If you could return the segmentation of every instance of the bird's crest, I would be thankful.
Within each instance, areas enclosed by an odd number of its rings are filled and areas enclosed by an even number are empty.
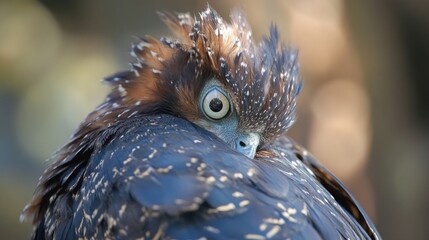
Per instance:
[[[269,138],[282,133],[291,126],[295,119],[296,97],[300,90],[300,83],[298,78],[299,67],[296,62],[297,53],[288,49],[279,40],[278,32],[275,26],[271,26],[269,37],[264,37],[259,45],[254,44],[251,30],[243,14],[237,10],[231,16],[231,23],[227,23],[209,6],[206,11],[201,12],[195,19],[188,14],[180,14],[176,16],[166,12],[159,13],[161,18],[175,35],[176,39],[163,37],[159,40],[151,37],[142,38],[140,43],[133,45],[131,54],[136,57],[138,62],[132,65],[132,72],[121,73],[105,79],[116,87],[110,97],[109,102],[121,106],[125,103],[133,103],[141,101],[147,109],[141,110],[153,113],[158,111],[182,116],[192,121],[200,117],[196,103],[200,92],[205,83],[214,77],[223,83],[231,96],[242,127],[261,131],[265,133],[264,137]]]

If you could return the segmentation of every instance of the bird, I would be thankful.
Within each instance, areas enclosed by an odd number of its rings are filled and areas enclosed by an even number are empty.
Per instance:
[[[160,18],[173,33],[173,37],[141,37],[131,48],[131,54],[135,59],[131,69],[108,76],[104,81],[111,86],[111,91],[100,105],[85,118],[69,141],[52,157],[52,161],[40,178],[32,199],[24,208],[21,219],[33,221],[32,239],[281,239],[382,239],[374,225],[361,206],[339,180],[318,162],[308,151],[285,134],[296,120],[297,98],[302,89],[297,50],[285,45],[280,39],[278,30],[274,24],[270,26],[268,35],[256,43],[243,11],[233,11],[229,21],[225,21],[214,9],[209,6],[196,16],[159,12]]]

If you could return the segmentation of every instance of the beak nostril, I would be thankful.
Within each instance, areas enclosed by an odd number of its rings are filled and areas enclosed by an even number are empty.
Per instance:
[[[241,133],[238,137],[234,139],[234,143],[233,147],[239,152],[252,159],[255,157],[256,151],[260,142],[260,139],[258,134],[252,133]]]

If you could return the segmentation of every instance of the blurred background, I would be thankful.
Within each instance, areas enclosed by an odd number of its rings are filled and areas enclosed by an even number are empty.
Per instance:
[[[429,26],[428,1],[411,0],[359,1],[327,0],[242,1],[207,1],[227,19],[232,8],[243,8],[257,40],[266,33],[271,22],[278,24],[283,41],[300,50],[300,60],[305,86],[299,100],[299,120],[288,134],[308,148],[320,161],[346,184],[373,219],[384,239],[426,239],[429,202]],[[19,215],[26,202],[30,200],[38,178],[48,163],[46,159],[64,144],[85,115],[101,102],[109,88],[100,83],[100,79],[117,71],[128,69],[130,43],[136,41],[135,36],[151,35],[157,37],[171,34],[158,18],[156,11],[187,12],[194,14],[205,9],[207,2],[198,0],[174,1],[159,0],[151,3],[141,0],[119,1],[110,0],[78,1],[23,1],[1,0],[0,5],[0,232],[3,239],[28,239],[31,229],[30,223],[19,223]]]

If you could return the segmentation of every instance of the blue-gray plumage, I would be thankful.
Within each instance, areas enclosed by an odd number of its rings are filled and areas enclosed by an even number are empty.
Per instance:
[[[32,216],[35,227],[33,239],[300,239],[380,239],[379,235],[363,210],[338,180],[322,167],[304,150],[283,134],[295,121],[296,98],[301,88],[295,54],[279,43],[277,30],[272,26],[269,38],[264,38],[259,46],[254,46],[249,27],[241,14],[233,14],[231,24],[226,23],[209,7],[197,20],[182,14],[177,18],[167,13],[160,13],[161,17],[177,36],[178,40],[163,38],[159,41],[149,37],[133,47],[133,54],[138,60],[131,71],[118,73],[105,80],[115,87],[103,104],[87,117],[69,143],[55,155],[56,161],[43,173],[32,201],[26,207],[23,216]]]

